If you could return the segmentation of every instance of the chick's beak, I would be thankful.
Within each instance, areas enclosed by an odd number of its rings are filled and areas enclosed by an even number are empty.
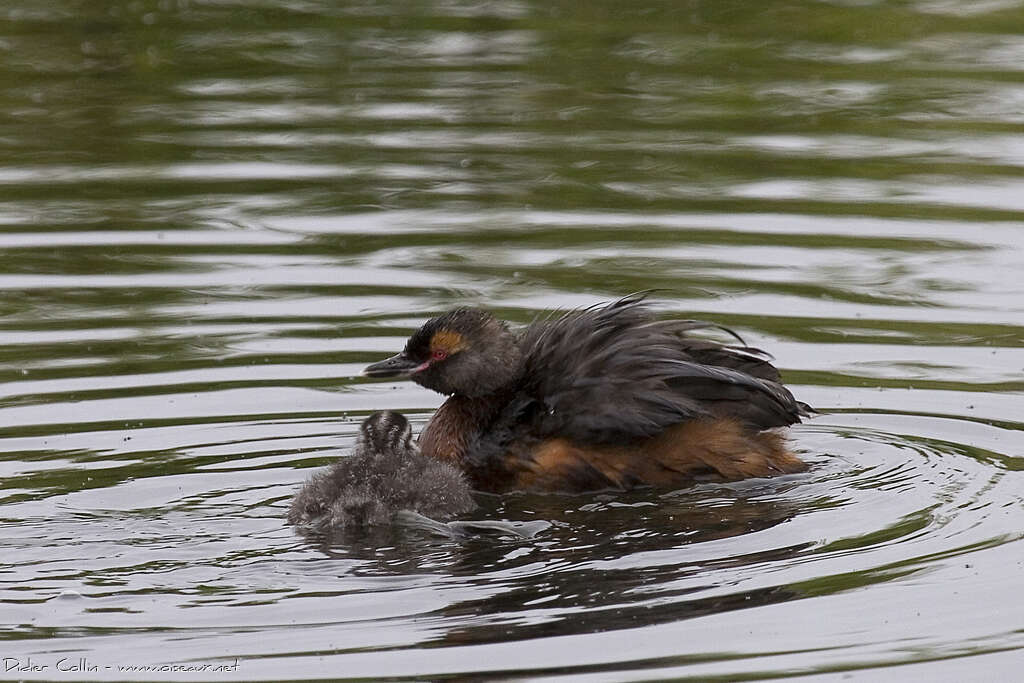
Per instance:
[[[391,377],[400,377],[405,378],[409,376],[419,369],[421,369],[420,365],[403,352],[367,367],[363,370],[362,375],[368,377],[380,378]]]

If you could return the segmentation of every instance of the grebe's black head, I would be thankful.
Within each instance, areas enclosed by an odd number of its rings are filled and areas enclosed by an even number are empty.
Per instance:
[[[521,356],[517,338],[508,328],[506,324],[481,309],[459,308],[428,321],[409,339],[403,352],[366,368],[364,374],[371,377],[406,377],[425,387],[446,395],[456,394],[468,397],[477,397],[489,395],[514,381],[519,375]]]
[[[412,429],[407,419],[401,413],[387,411],[373,413],[363,421],[360,427],[359,441],[361,446],[371,450],[375,453],[383,453],[416,450],[412,440]]]

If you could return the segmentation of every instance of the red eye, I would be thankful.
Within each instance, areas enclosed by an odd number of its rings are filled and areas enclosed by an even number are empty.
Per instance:
[[[431,359],[436,361],[440,361],[446,359],[448,355],[448,351],[441,349],[436,349],[432,351]]]

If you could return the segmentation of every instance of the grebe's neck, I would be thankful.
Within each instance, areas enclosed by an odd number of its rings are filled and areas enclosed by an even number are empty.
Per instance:
[[[458,394],[450,396],[435,413],[420,435],[419,444],[424,455],[446,461],[465,472],[466,468],[466,460],[470,448],[486,430],[508,401],[508,392],[497,392],[486,396],[469,398]]]

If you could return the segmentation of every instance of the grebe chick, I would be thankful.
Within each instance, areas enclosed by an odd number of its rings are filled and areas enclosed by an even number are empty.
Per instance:
[[[402,353],[367,367],[363,374],[372,377],[403,377],[448,396],[419,437],[423,455],[458,466],[476,489],[495,492],[514,490],[584,491],[610,488],[625,489],[643,485],[675,489],[705,478],[736,479],[802,471],[805,467],[775,430],[799,422],[811,409],[793,398],[765,352],[743,345],[722,344],[691,335],[694,330],[719,326],[694,320],[657,320],[639,295],[537,321],[518,333],[483,309],[460,308],[430,320],[411,336]]]
[[[293,500],[288,515],[289,523],[321,531],[341,531],[390,526],[399,511],[410,511],[440,522],[470,511],[475,507],[470,488],[463,474],[451,464],[423,456],[412,439],[411,425],[404,416],[395,412],[376,412],[364,420],[352,454],[339,460],[331,466],[312,475]]]

